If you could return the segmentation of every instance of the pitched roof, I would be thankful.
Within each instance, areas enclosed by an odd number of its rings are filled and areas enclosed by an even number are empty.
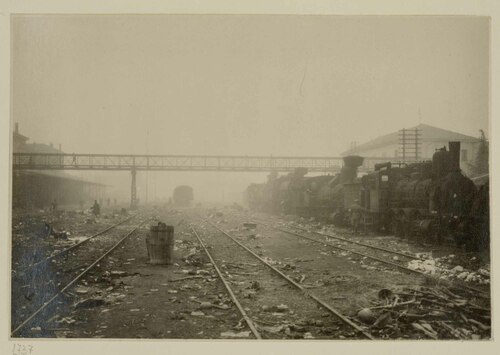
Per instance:
[[[409,129],[413,129],[417,128],[420,129],[421,133],[422,142],[436,142],[447,141],[474,142],[480,142],[479,138],[474,137],[432,126],[425,124],[420,124]],[[342,156],[351,154],[354,152],[359,153],[365,151],[382,147],[389,145],[399,144],[399,130],[379,137],[357,146],[355,149],[350,149],[341,153]]]
[[[62,152],[55,148],[45,144],[35,143],[30,143],[22,146],[19,151],[21,153],[62,153]]]
[[[28,138],[30,137],[27,137],[17,132],[14,132],[13,134],[14,140],[20,140],[24,142],[25,142],[30,139]]]

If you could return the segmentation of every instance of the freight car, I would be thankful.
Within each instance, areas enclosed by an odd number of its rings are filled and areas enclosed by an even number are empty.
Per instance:
[[[182,185],[176,187],[173,192],[173,201],[176,206],[182,207],[186,207],[190,206],[194,196],[192,187],[186,185]]]

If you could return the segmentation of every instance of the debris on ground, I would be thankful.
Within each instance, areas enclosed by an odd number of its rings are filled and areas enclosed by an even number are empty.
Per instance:
[[[90,299],[85,299],[80,301],[75,304],[75,308],[92,308],[101,306],[105,304],[106,303],[104,299],[98,298],[88,298]]]
[[[470,283],[470,282],[482,285],[488,285],[490,282],[490,268],[489,264],[482,266],[475,271],[468,270],[462,265],[454,265],[450,262],[456,257],[452,254],[441,258],[433,258],[427,255],[425,259],[415,259],[410,261],[407,266],[408,268],[426,273],[443,279],[452,280],[461,280]]]
[[[87,294],[89,291],[89,289],[85,287],[78,287],[75,289],[75,293],[80,294]]]
[[[306,332],[305,334],[304,332],[304,339],[314,339],[314,338],[310,332]]]
[[[249,337],[251,332],[249,331],[244,331],[236,333],[237,332],[228,331],[227,332],[223,332],[219,335],[223,338],[247,338]]]
[[[60,239],[67,240],[71,233],[64,230],[60,231],[58,231],[51,225],[46,222],[45,221],[44,231],[46,236],[52,236],[57,239]]]
[[[194,299],[191,301],[198,303],[199,303],[199,309],[209,309],[216,308],[225,310],[231,308],[226,304],[216,304],[209,302],[205,301],[201,301]]]
[[[122,277],[127,275],[128,274],[124,271],[114,270],[116,271],[112,271],[108,274],[110,274],[110,276],[117,277]]]
[[[41,327],[37,326],[38,327],[33,327],[29,330],[34,334],[40,334],[42,331]]]
[[[362,308],[355,317],[362,323],[369,326],[373,334],[383,338],[409,338],[416,339],[420,338],[437,339],[477,339],[490,338],[491,328],[490,308],[483,305],[477,304],[478,300],[471,301],[469,295],[464,294],[464,289],[453,289],[440,286],[432,288],[422,286],[413,288],[405,288],[403,292],[395,292],[385,289],[380,291],[375,306]]]
[[[256,291],[257,291],[261,289],[261,285],[258,281],[254,280],[255,281],[252,281],[250,285],[250,289],[252,289]]]
[[[368,324],[372,324],[375,320],[375,316],[372,310],[368,308],[363,308],[365,309],[360,310],[357,315],[358,319],[362,321],[363,323]]]
[[[279,304],[279,305],[268,306],[266,305],[262,306],[261,309],[266,312],[270,312],[283,313],[288,311],[289,310],[288,306],[283,304]]]
[[[64,317],[56,321],[56,323],[61,324],[68,324],[68,325],[72,324],[76,322],[76,320],[70,317]]]
[[[202,278],[204,277],[200,275],[191,275],[193,276],[182,277],[184,278],[172,279],[168,280],[169,282],[173,282],[184,281],[189,279],[193,279]]]
[[[202,266],[203,264],[202,254],[199,252],[201,251],[196,248],[192,248],[191,250],[190,248],[189,254],[184,257],[183,260],[187,265],[198,266]]]
[[[255,229],[257,228],[257,224],[255,223],[250,223],[246,222],[248,223],[243,223],[243,227],[247,229]]]

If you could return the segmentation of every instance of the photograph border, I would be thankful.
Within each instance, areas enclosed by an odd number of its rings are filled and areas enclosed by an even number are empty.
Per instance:
[[[492,118],[500,106],[499,83],[499,70],[495,63],[500,63],[500,41],[497,35],[500,31],[500,1],[466,1],[462,0],[430,1],[421,0],[401,1],[380,0],[330,1],[266,1],[262,0],[250,1],[201,1],[189,0],[161,1],[147,0],[141,1],[121,0],[105,1],[94,0],[82,1],[72,0],[62,1],[46,0],[42,1],[2,0],[0,22],[0,69],[0,108],[2,120],[0,120],[1,146],[0,164],[2,173],[0,177],[0,195],[5,197],[0,207],[0,213],[3,217],[0,226],[3,235],[0,255],[3,265],[0,271],[0,278],[3,286],[2,311],[0,353],[13,355],[15,343],[32,347],[32,354],[70,354],[106,353],[135,354],[139,352],[150,353],[173,353],[178,354],[236,352],[240,354],[317,353],[321,352],[385,354],[389,352],[410,354],[459,353],[469,353],[494,354],[498,346],[495,335],[498,328],[499,316],[495,300],[499,286],[495,276],[499,273],[498,261],[493,257],[491,261],[492,305],[492,340],[488,341],[335,341],[314,340],[310,341],[255,341],[143,339],[139,340],[115,339],[10,339],[10,289],[11,192],[12,184],[10,172],[11,166],[11,120],[12,116],[10,71],[11,59],[10,19],[12,14],[229,14],[273,15],[277,14],[300,15],[332,15],[339,16],[362,15],[381,15],[484,16],[490,17],[490,102],[489,113],[491,201],[491,216],[495,215],[495,205],[499,197],[492,181],[497,179],[497,167],[493,162],[499,151],[494,137],[500,136],[499,129]],[[494,234],[499,227],[499,222],[491,218],[491,255],[500,255]]]

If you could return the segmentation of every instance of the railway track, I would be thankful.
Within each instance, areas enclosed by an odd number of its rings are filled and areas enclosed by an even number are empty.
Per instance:
[[[221,272],[218,266],[202,240],[196,230],[191,226],[192,231],[209,259],[215,270],[219,278],[223,284],[230,296],[233,302],[244,319],[252,333],[256,339],[262,339],[262,336],[260,334],[251,318],[249,317],[239,301],[236,296],[229,284],[224,277]]]
[[[125,219],[106,228],[105,229],[94,234],[69,247],[59,251],[22,269],[18,271],[13,270],[12,278],[20,278],[25,277],[27,273],[36,268],[38,268],[44,265],[50,261],[54,260],[68,254],[70,251],[74,251],[88,242],[93,239],[100,236],[132,219],[136,217],[136,214]]]
[[[64,254],[73,256],[67,259],[64,265],[54,265],[55,263],[48,265],[43,260],[38,265],[47,265],[44,271],[38,267],[32,266],[34,272],[29,273],[29,277],[24,279],[29,284],[21,286],[13,286],[12,290],[21,290],[22,294],[17,296],[13,294],[11,310],[18,312],[12,315],[12,325],[11,337],[20,336],[28,336],[34,334],[31,330],[26,328],[30,325],[36,325],[33,329],[39,330],[36,326],[42,325],[50,315],[58,310],[59,305],[54,302],[63,296],[68,297],[67,292],[92,269],[117,248],[140,227],[150,219],[144,216],[141,221],[125,234],[121,233],[117,235],[104,235],[107,232],[126,222],[125,220],[87,239],[76,248],[70,248],[72,253],[65,249]],[[59,302],[63,307],[68,306],[69,300],[65,302]],[[97,235],[102,235],[104,238],[94,239]],[[105,250],[96,260],[96,254],[101,252]],[[75,249],[79,250],[79,255],[75,255]],[[85,243],[92,239],[94,243]],[[26,297],[27,292],[32,297]]]
[[[225,286],[254,336],[258,339],[264,336],[260,334],[259,329],[266,331],[266,327],[258,324],[267,324],[268,320],[260,319],[262,312],[254,307],[276,298],[279,292],[272,292],[272,288],[277,289],[287,285],[299,291],[299,295],[287,292],[283,295],[288,299],[284,302],[300,305],[295,313],[282,313],[280,319],[286,323],[293,324],[298,313],[307,309],[311,312],[317,312],[318,307],[335,316],[328,319],[336,330],[336,335],[348,334],[352,337],[357,338],[361,337],[369,339],[375,339],[370,333],[349,319],[336,309],[315,295],[261,257],[255,252],[237,240],[228,233],[209,221],[204,221],[231,240],[245,252],[243,253],[225,252],[217,251],[218,257],[213,257],[195,229],[193,231]],[[241,286],[248,284],[248,276],[260,277],[261,282],[264,282],[262,277],[270,273],[266,269],[271,271],[275,281],[266,281],[266,285],[257,293],[260,298],[250,303],[245,297],[241,302],[236,297],[237,292],[245,294],[246,289]],[[226,275],[233,278],[227,281],[214,259],[229,265],[233,264],[221,258],[238,258],[234,261],[234,265],[239,265],[237,272],[226,271]],[[245,282],[239,281],[230,273],[237,274],[241,271],[243,265],[253,265],[249,263],[244,263],[247,259],[251,261],[258,260],[260,264],[256,264],[251,268],[247,268],[251,273],[246,272],[243,274]],[[217,238],[212,238],[212,250],[228,248],[228,244]],[[304,325],[303,332],[309,330],[317,336],[314,324]],[[232,290],[231,283],[236,287],[237,291]],[[250,315],[244,310],[251,310]],[[275,280],[277,275],[280,283]],[[261,295],[267,291],[268,295]],[[259,269],[258,265],[262,265]]]
[[[315,231],[310,231],[304,228],[293,226],[294,229],[310,234],[319,235],[327,239],[320,240],[307,235],[302,234],[292,230],[271,225],[261,220],[255,220],[254,222],[262,225],[267,228],[281,232],[338,250],[372,260],[375,262],[381,263],[400,270],[404,272],[421,276],[424,278],[440,283],[444,283],[444,281],[430,274],[427,274],[421,271],[412,269],[405,266],[406,262],[393,257],[391,262],[385,258],[390,254],[410,260],[419,259],[416,255],[405,253],[351,240],[326,233]],[[448,281],[450,285],[456,288],[461,289],[478,297],[489,299],[490,297],[488,292],[456,281]],[[376,256],[372,253],[366,253],[367,250],[379,252],[383,253],[382,257]],[[359,249],[352,249],[353,246]]]

